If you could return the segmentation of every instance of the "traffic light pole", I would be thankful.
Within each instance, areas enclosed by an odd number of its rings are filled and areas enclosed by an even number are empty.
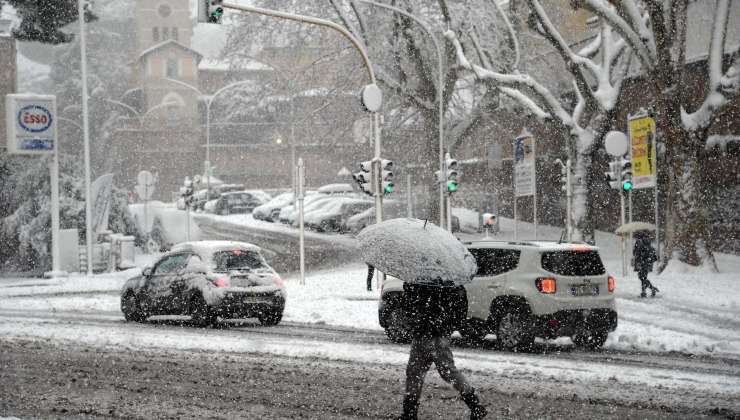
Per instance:
[[[621,250],[622,262],[622,277],[626,277],[627,273],[626,252],[626,246],[625,239],[624,235],[620,235]],[[620,190],[620,225],[624,225],[626,222],[625,217],[625,201],[624,192]]]
[[[240,5],[229,3],[223,3],[222,8],[236,10],[282,19],[306,23],[329,28],[339,33],[347,39],[360,54],[366,67],[371,84],[377,86],[376,78],[368,55],[365,49],[361,43],[355,36],[342,26],[334,22],[327,20],[309,16],[300,15],[262,8],[244,5]],[[381,147],[379,114],[380,102],[379,102],[376,109],[370,109],[373,115],[373,135],[375,146],[375,155],[374,160],[380,162],[380,155]],[[382,192],[377,190],[375,199],[376,211],[376,221],[382,221]],[[376,187],[380,184],[380,174],[376,170],[377,175],[373,182]]]
[[[298,162],[297,178],[298,176],[298,196],[297,196],[299,216],[299,245],[300,279],[300,284],[305,286],[305,262],[304,229],[304,206],[305,190],[304,192],[305,184],[305,169],[303,159],[299,157]]]
[[[439,42],[432,29],[427,23],[410,13],[400,8],[370,0],[357,0],[362,3],[386,9],[404,16],[417,23],[430,37],[437,53],[438,77],[437,96],[438,102],[438,118],[439,158],[440,174],[446,173],[446,169],[444,163],[444,74],[443,64],[444,56]],[[439,226],[444,228],[444,222],[445,218],[443,210],[445,207],[445,186],[440,180],[439,185]],[[379,150],[375,156],[379,157]]]

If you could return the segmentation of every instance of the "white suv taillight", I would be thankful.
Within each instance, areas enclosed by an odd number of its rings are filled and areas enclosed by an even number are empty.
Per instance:
[[[610,276],[608,276],[608,291],[609,293],[613,293],[615,291],[616,285],[616,281],[614,277]]]
[[[553,278],[537,278],[535,282],[536,287],[541,293],[546,294],[552,294],[556,293],[557,289],[556,280]]]

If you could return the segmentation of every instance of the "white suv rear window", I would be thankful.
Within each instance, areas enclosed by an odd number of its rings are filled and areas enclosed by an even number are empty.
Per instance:
[[[477,276],[495,276],[515,269],[518,265],[520,254],[520,250],[500,249],[478,248],[469,248],[469,250],[476,260],[478,267]]]
[[[541,260],[542,268],[553,273],[566,276],[588,276],[605,274],[605,269],[597,251],[554,251],[550,252],[543,252]]]

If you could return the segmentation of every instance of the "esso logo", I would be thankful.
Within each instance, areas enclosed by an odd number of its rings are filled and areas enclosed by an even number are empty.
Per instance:
[[[22,107],[18,113],[18,122],[21,128],[29,132],[36,133],[44,132],[49,129],[52,123],[52,116],[49,110],[39,105],[29,105],[29,106]]]

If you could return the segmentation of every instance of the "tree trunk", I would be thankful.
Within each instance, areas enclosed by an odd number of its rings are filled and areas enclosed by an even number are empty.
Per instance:
[[[423,148],[415,153],[423,166],[424,164],[423,174],[418,181],[424,185],[428,185],[430,193],[427,195],[424,206],[426,210],[425,214],[432,223],[439,223],[440,213],[441,212],[439,200],[439,185],[434,173],[439,170],[439,150],[438,121],[437,112],[429,112],[424,112],[424,133]],[[414,153],[414,151],[409,152]]]
[[[688,131],[668,122],[664,128],[665,138],[672,143],[672,147],[667,148],[668,189],[666,198],[665,237],[665,249],[659,270],[663,271],[672,259],[697,267],[703,266],[713,273],[718,271],[712,251],[709,246],[709,234],[708,223],[701,204],[705,202],[701,188],[700,155],[704,141],[697,141],[705,136],[701,133]]]
[[[583,146],[593,144],[593,133],[589,130],[583,130],[575,139],[574,145],[575,149],[571,154],[573,160],[572,164],[574,173],[572,181],[573,195],[572,201],[573,223],[574,229],[573,236],[573,240],[578,241],[584,241],[590,243],[594,243],[594,230],[592,225],[590,216],[591,200],[592,195],[588,193],[591,189],[592,146]]]

